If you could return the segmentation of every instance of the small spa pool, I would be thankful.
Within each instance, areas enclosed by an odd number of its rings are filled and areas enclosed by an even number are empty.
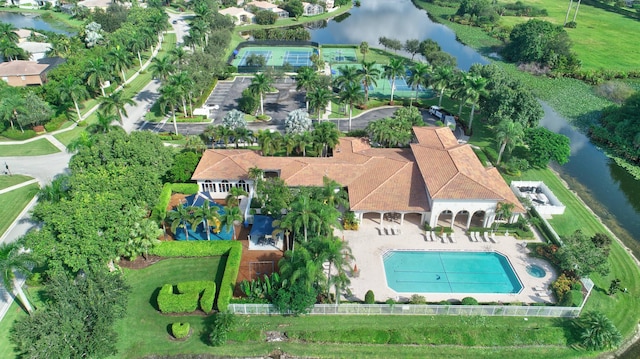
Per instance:
[[[495,293],[502,294],[517,293],[521,291],[523,286],[505,255],[495,252],[431,251],[388,251],[383,256],[387,284],[391,289],[401,293]]]
[[[546,273],[544,269],[537,265],[533,264],[526,266],[526,270],[528,274],[536,278],[541,278],[545,277]]]

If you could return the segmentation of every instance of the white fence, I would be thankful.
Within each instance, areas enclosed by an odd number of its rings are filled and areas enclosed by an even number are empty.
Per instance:
[[[580,315],[581,307],[528,306],[488,305],[425,305],[403,304],[315,304],[309,314],[314,315],[463,315],[541,317],[576,317]],[[228,308],[232,312],[236,314],[281,315],[272,304],[230,304]]]

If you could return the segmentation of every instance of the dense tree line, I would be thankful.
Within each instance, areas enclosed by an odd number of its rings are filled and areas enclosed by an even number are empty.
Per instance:
[[[637,92],[631,96],[620,106],[612,106],[604,110],[599,120],[599,124],[591,126],[589,132],[592,139],[601,144],[605,145],[618,156],[622,157],[635,164],[640,165],[640,92]]]
[[[252,31],[252,36],[257,40],[275,40],[298,41],[308,41],[312,38],[308,30],[301,26],[295,26],[297,27],[281,28],[263,29],[259,29]]]

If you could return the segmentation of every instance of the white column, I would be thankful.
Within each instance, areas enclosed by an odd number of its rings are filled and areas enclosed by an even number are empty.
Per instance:
[[[383,225],[383,217],[384,213],[382,212],[380,212],[380,225]]]
[[[458,212],[454,213],[452,211],[451,222],[451,227],[449,228],[453,229],[454,227],[455,219],[457,215]]]
[[[470,213],[469,212],[468,217],[467,224],[465,229],[469,229],[471,222],[472,218],[472,214]]]
[[[403,224],[404,218],[405,213],[401,213],[400,220],[400,226],[404,225]]]

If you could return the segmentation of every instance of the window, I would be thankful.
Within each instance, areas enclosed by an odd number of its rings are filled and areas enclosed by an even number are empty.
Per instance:
[[[229,192],[232,186],[227,180],[223,180],[220,184],[220,192]]]
[[[206,180],[203,184],[202,187],[204,192],[216,192],[216,188],[215,184],[211,181],[210,180]]]
[[[240,180],[236,185],[236,187],[238,187],[242,189],[246,192],[249,192],[249,184],[244,181],[245,180]]]

